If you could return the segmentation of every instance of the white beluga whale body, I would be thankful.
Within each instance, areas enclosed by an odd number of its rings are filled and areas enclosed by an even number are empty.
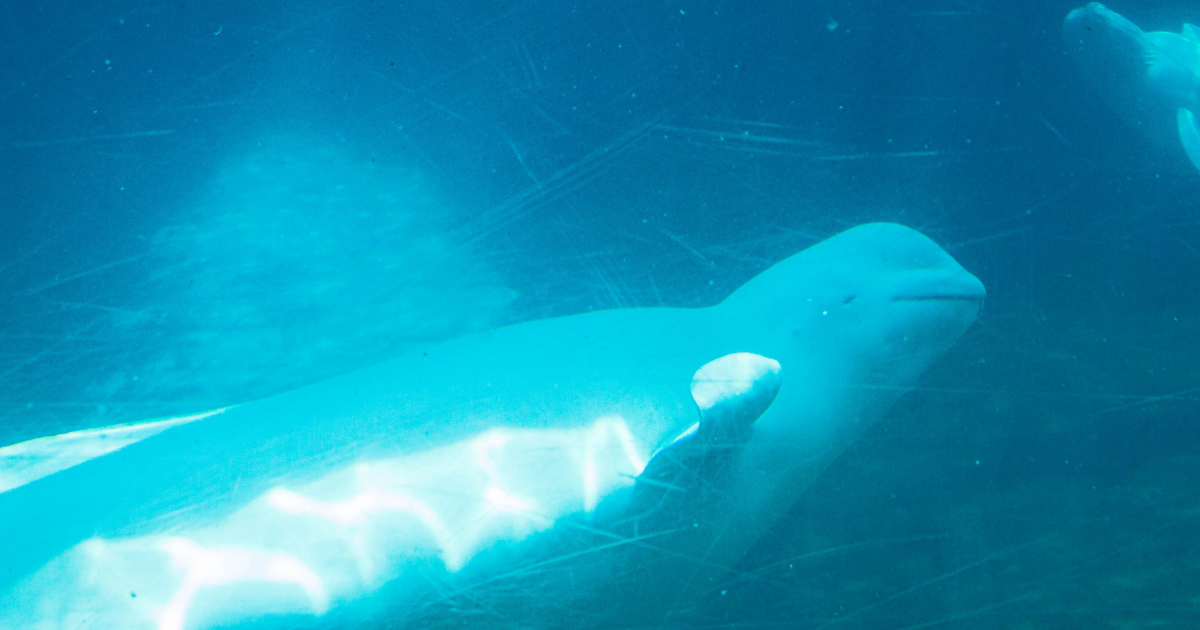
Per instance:
[[[1134,117],[1137,124],[1152,129],[1169,123],[1194,167],[1200,169],[1200,131],[1195,114],[1200,106],[1200,30],[1195,25],[1184,23],[1180,33],[1157,31],[1146,33],[1130,21],[1099,3],[1093,2],[1069,12],[1063,24],[1064,39],[1069,53],[1074,56],[1090,80],[1110,103]]]
[[[654,624],[681,612],[739,560],[831,462],[972,324],[984,294],[983,285],[928,238],[900,225],[870,224],[844,232],[767,269],[716,306],[696,309],[626,309],[520,324],[441,344],[319,384],[167,427],[55,472],[37,468],[0,495],[0,627],[173,629],[221,627],[357,627],[369,620],[395,625],[456,625],[488,615],[516,626]],[[72,459],[50,448],[59,463]]]

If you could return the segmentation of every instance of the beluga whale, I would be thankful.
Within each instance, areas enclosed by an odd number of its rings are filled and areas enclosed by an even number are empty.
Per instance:
[[[763,270],[716,305],[702,308],[629,308],[522,323],[435,344],[316,385],[198,415],[52,436],[0,449],[0,627],[15,629],[126,629],[435,627],[468,625],[605,627],[685,623],[699,602],[778,521],[833,461],[970,328],[981,307],[985,287],[932,240],[905,226],[878,223],[854,227]]]
[[[1077,61],[1086,76],[1108,102],[1137,125],[1155,135],[1166,133],[1177,137],[1187,157],[1200,170],[1200,129],[1195,116],[1200,107],[1200,27],[1184,22],[1179,33],[1162,31],[1145,32],[1129,20],[1099,3],[1092,2],[1070,12],[1064,20],[1063,31],[1066,49]]]

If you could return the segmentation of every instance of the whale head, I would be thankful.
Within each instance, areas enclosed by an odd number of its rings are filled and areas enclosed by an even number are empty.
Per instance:
[[[759,328],[762,352],[787,364],[813,365],[822,372],[804,378],[837,378],[882,385],[907,386],[934,360],[955,343],[977,318],[986,293],[983,284],[929,238],[912,229],[895,224],[879,223],[857,226],[785,260],[757,276],[722,303],[745,322],[752,318],[743,312],[751,308],[760,312],[758,320],[775,323]]]
[[[933,241],[908,227],[880,222],[855,227],[781,261],[745,284],[714,309],[733,332],[728,349],[767,357],[759,371],[766,375],[779,365],[778,390],[766,411],[736,432],[717,432],[725,449],[728,434],[744,436],[735,450],[720,451],[728,460],[728,475],[708,474],[703,487],[719,490],[679,494],[682,508],[666,511],[664,530],[674,527],[673,514],[684,513],[697,528],[688,528],[658,545],[671,550],[671,557],[657,565],[652,580],[631,576],[648,595],[644,607],[691,597],[698,598],[743,557],[865,429],[884,417],[886,410],[939,357],[960,339],[978,317],[985,295],[984,285]],[[705,425],[702,419],[695,440]]]
[[[1143,40],[1145,33],[1129,20],[1100,3],[1093,2],[1073,10],[1065,17],[1063,25],[1063,35],[1068,52],[1074,55],[1090,54],[1099,62],[1117,65],[1130,59],[1138,59],[1143,52]]]
[[[1176,107],[1195,107],[1200,86],[1200,44],[1195,26],[1185,23],[1181,33],[1159,31],[1145,32],[1129,20],[1099,3],[1094,2],[1069,12],[1063,23],[1063,36],[1067,51],[1077,62],[1086,76],[1102,93],[1104,98],[1119,108],[1131,105],[1140,108],[1163,108],[1172,113]]]

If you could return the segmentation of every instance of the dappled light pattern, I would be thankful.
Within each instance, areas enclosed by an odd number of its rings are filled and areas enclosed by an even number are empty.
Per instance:
[[[309,567],[292,556],[249,548],[225,548],[207,549],[187,539],[176,538],[163,542],[162,549],[171,556],[175,569],[183,574],[182,583],[158,618],[159,630],[182,630],[188,610],[201,589],[242,582],[256,582],[294,584],[303,589],[311,604],[314,613],[321,614],[326,611],[328,604],[321,580]]]
[[[415,565],[439,558],[447,571],[457,572],[482,550],[497,543],[518,541],[549,528],[565,514],[592,511],[605,496],[630,485],[646,466],[646,446],[637,443],[623,418],[607,415],[577,428],[541,430],[496,428],[451,445],[411,455],[360,462],[297,487],[276,487],[210,527],[112,540],[90,538],[27,580],[24,591],[40,598],[32,609],[47,617],[28,625],[58,627],[55,620],[97,618],[124,628],[171,630],[239,622],[267,614],[322,615],[335,604],[368,595]]]

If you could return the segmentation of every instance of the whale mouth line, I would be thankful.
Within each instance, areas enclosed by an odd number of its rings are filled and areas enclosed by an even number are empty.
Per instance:
[[[979,302],[984,298],[984,295],[963,293],[932,293],[934,294],[912,295],[907,295],[897,296],[892,299],[893,302],[931,302],[960,301]]]

